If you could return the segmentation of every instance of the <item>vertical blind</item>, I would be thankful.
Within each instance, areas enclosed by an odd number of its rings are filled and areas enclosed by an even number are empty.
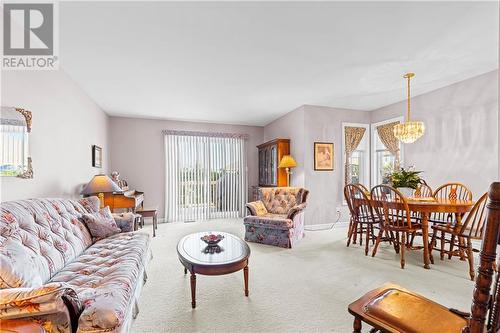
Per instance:
[[[166,176],[166,200],[165,204],[167,221],[190,221],[218,218],[243,217],[247,196],[247,180],[246,137],[238,135],[216,134],[169,131],[164,131],[165,136]]]
[[[15,175],[22,172],[27,162],[27,147],[28,143],[26,126],[22,126],[7,124],[0,124],[1,129],[0,144],[2,150],[0,156],[0,169],[1,173],[7,175],[11,173]]]

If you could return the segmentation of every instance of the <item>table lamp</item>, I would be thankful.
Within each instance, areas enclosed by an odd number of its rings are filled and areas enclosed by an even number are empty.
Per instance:
[[[122,189],[108,176],[103,174],[99,174],[94,176],[91,180],[84,188],[81,193],[85,196],[88,196],[96,193],[99,198],[100,202],[100,208],[104,207],[104,193],[117,192],[122,192]]]
[[[290,155],[284,155],[281,160],[278,167],[280,168],[284,168],[286,169],[287,177],[287,186],[291,185],[290,184],[290,174],[292,173],[289,169],[297,166],[296,160],[295,162],[294,158]]]

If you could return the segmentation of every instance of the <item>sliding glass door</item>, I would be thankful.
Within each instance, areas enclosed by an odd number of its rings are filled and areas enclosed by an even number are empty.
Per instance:
[[[166,164],[166,213],[167,221],[193,221],[217,218],[243,217],[247,193],[246,152],[245,137],[237,135],[215,134],[166,131],[165,136]]]

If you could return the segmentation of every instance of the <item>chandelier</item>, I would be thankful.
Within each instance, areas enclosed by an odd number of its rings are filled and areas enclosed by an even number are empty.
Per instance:
[[[410,116],[410,79],[416,75],[413,73],[407,73],[403,76],[407,81],[407,97],[408,95],[407,104],[407,118],[404,123],[400,123],[394,126],[394,136],[399,140],[404,143],[413,143],[423,135],[425,131],[425,126],[423,122],[417,121],[411,121]]]

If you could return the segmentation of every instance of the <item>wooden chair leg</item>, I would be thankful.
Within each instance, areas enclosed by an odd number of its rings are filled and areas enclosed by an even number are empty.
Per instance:
[[[376,244],[375,243],[376,238],[375,231],[373,224],[371,226],[371,233],[372,245]]]
[[[353,329],[353,333],[361,333],[362,325],[361,319],[357,317],[354,318]]]
[[[400,246],[401,248],[400,244],[399,239],[400,241],[399,232],[397,232],[395,233],[394,246],[395,251],[398,255],[400,252]]]
[[[410,248],[413,247],[414,240],[416,235],[416,232],[413,232],[411,238],[411,239],[409,243]]]
[[[365,252],[365,256],[369,255],[368,254],[369,248],[369,243],[371,231],[370,228],[370,226],[372,225],[368,224],[366,226],[366,237]]]
[[[469,265],[469,273],[471,281],[474,281],[475,276],[474,267],[474,260],[473,256],[472,243],[470,239],[468,239],[467,242],[467,248],[466,252],[467,258]]]
[[[395,236],[393,231],[389,231],[387,235],[388,235],[389,239],[389,244],[394,244],[394,242]]]
[[[354,223],[353,234],[353,238],[352,243],[355,244],[356,244],[357,240],[358,228],[358,223],[356,222]]]
[[[453,255],[454,245],[456,236],[452,234],[450,242],[450,246],[448,255],[448,259],[451,259]],[[443,234],[443,239],[444,237],[444,232]]]
[[[436,237],[437,231],[434,231],[432,235],[432,237],[429,246],[428,245],[429,251],[429,257],[432,264],[434,264],[434,260],[432,254],[432,252],[436,245]]]
[[[372,257],[374,257],[375,256],[379,245],[382,237],[383,231],[383,229],[380,229],[376,239],[376,241],[372,251]]]
[[[443,260],[444,260],[444,256],[445,242],[445,235],[444,231],[441,231],[440,244],[440,259]]]
[[[402,232],[401,235],[400,252],[401,250],[400,256],[401,254],[401,268],[404,269],[405,263],[405,256],[404,258],[405,253],[406,241],[406,237],[407,233],[406,232]]]
[[[363,225],[361,222],[359,225],[359,245],[362,246],[363,244]]]
[[[351,240],[353,232],[354,220],[353,222],[352,218],[349,224],[348,233],[347,245],[345,246],[349,247]]]

